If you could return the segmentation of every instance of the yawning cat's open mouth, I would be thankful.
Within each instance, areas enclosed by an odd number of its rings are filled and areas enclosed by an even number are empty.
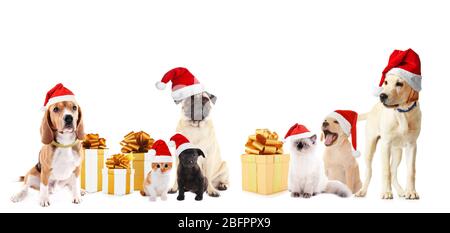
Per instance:
[[[324,130],[323,132],[325,137],[325,144],[326,146],[330,146],[334,144],[334,143],[337,139],[338,138],[338,134],[336,133],[334,133],[328,130]]]

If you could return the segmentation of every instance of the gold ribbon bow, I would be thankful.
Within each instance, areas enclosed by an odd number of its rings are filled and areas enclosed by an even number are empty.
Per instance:
[[[150,135],[143,131],[137,132],[135,132],[131,131],[131,132],[126,135],[125,134],[124,140],[122,140],[120,144],[122,147],[121,152],[124,153],[132,153],[130,152],[139,153],[147,153],[151,148],[154,142],[154,139],[150,137]]]
[[[267,129],[257,129],[255,134],[249,136],[246,144],[245,145],[245,152],[248,154],[264,155],[273,154],[283,154],[282,145],[283,147],[283,142],[278,140],[278,134]]]
[[[84,148],[87,149],[106,149],[106,141],[104,138],[100,138],[99,135],[100,134],[87,134],[84,139],[83,143],[82,143]]]
[[[112,155],[112,157],[107,159],[105,163],[107,168],[110,169],[126,169],[130,168],[131,160],[132,162],[133,158],[132,155],[116,154],[114,155]]]

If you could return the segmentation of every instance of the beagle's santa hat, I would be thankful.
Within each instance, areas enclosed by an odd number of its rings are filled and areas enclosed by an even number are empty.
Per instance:
[[[54,86],[51,90],[48,91],[45,99],[44,104],[41,110],[44,111],[51,105],[60,102],[67,101],[71,101],[75,103],[76,103],[75,96],[70,90],[63,86],[63,84],[59,83],[58,84]]]
[[[303,125],[296,123],[289,129],[284,138],[284,141],[293,140],[299,139],[308,138],[314,135],[313,133],[312,133]]]
[[[178,67],[173,69],[169,71],[164,75],[162,79],[155,84],[156,88],[163,91],[170,80],[172,83],[172,96],[175,102],[180,101],[188,97],[201,93],[205,91],[203,86],[194,76],[188,69],[182,67]]]
[[[183,135],[178,133],[174,135],[170,138],[170,140],[169,145],[172,147],[176,147],[176,155],[179,156],[184,150],[188,149],[197,148],[189,142],[189,140]]]
[[[351,140],[353,149],[352,154],[354,157],[358,157],[362,154],[357,150],[357,126],[356,128],[357,123],[358,115],[356,112],[349,110],[337,110],[331,113],[327,116],[337,120],[345,135],[350,136],[351,136]]]
[[[378,95],[381,91],[381,88],[385,80],[388,75],[396,75],[404,80],[417,92],[421,91],[421,82],[422,78],[421,73],[421,64],[420,59],[417,53],[411,49],[404,50],[406,51],[398,50],[394,50],[390,56],[388,63],[384,70],[383,70],[381,79],[378,86],[377,93]]]
[[[153,158],[152,162],[155,163],[168,163],[172,162],[172,156],[168,147],[166,143],[162,140],[159,140],[155,141],[149,153]]]

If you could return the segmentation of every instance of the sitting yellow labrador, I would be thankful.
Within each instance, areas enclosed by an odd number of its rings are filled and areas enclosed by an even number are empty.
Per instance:
[[[323,156],[326,175],[331,180],[338,180],[347,185],[353,194],[360,190],[362,184],[360,178],[359,167],[355,157],[360,155],[356,148],[356,124],[358,116],[356,112],[348,110],[336,110],[328,115],[322,124],[322,129],[321,140],[326,145]],[[348,138],[351,134],[352,140],[351,144]]]
[[[419,199],[415,186],[415,167],[417,147],[417,141],[421,128],[421,113],[418,100],[421,87],[421,80],[420,61],[419,57],[411,48],[405,51],[395,50],[391,55],[388,66],[384,69],[380,84],[380,88],[379,101],[369,113],[361,115],[358,119],[367,121],[366,130],[366,176],[362,189],[355,194],[360,198],[366,195],[372,174],[372,160],[378,143],[380,145],[382,160],[382,188],[381,199],[392,199],[393,197],[391,185],[394,186],[399,196],[408,199]],[[397,178],[397,167],[401,161],[403,150],[405,151],[407,168],[407,178],[406,191],[399,184]]]

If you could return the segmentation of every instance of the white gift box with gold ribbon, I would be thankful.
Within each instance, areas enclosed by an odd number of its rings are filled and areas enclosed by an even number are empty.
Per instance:
[[[102,190],[102,170],[104,166],[105,158],[106,152],[107,154],[107,149],[82,149],[82,153],[84,153],[84,159],[82,163],[80,180],[81,188],[88,192],[92,193],[93,192],[97,192]]]
[[[106,194],[119,195],[123,195],[128,194],[134,191],[134,169],[113,169],[103,168],[103,190],[102,192]]]

